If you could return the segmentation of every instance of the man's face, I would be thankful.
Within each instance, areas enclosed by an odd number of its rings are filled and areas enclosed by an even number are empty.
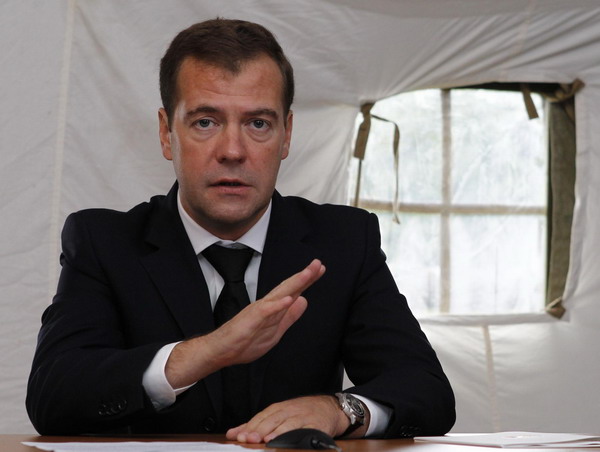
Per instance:
[[[164,157],[173,161],[183,207],[196,222],[213,234],[224,239],[235,240],[249,230],[265,212],[273,192],[281,161],[287,157],[292,129],[292,112],[284,117],[282,98],[282,76],[276,63],[265,55],[243,63],[240,73],[235,74],[196,59],[188,58],[183,61],[177,79],[178,102],[174,110],[170,131],[165,109],[159,111],[160,140]]]

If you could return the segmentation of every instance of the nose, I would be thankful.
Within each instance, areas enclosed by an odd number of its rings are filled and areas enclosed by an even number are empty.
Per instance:
[[[217,144],[216,157],[220,163],[235,162],[243,162],[246,158],[246,148],[241,130],[233,126],[226,126],[221,133],[220,139]]]

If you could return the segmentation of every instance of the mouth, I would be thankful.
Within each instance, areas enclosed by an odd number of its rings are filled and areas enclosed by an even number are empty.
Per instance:
[[[236,179],[221,179],[211,184],[211,186],[215,187],[232,188],[241,188],[248,187],[248,184]]]
[[[243,186],[245,185],[239,182],[232,182],[224,181],[216,184],[218,186],[223,186],[232,187]]]

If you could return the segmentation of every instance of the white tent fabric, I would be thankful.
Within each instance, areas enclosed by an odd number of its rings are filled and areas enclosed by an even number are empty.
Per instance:
[[[570,82],[579,77],[586,85],[576,98],[577,128],[577,179],[570,268],[564,299],[569,315],[559,321],[540,315],[477,318],[447,317],[423,319],[422,323],[456,391],[458,419],[454,431],[495,431],[511,429],[600,433],[600,392],[594,389],[600,372],[600,258],[600,214],[595,200],[600,193],[600,126],[600,3],[594,0],[420,0],[230,0],[226,2],[199,0],[53,0],[5,0],[0,3],[0,76],[3,108],[1,113],[0,132],[3,159],[0,167],[0,347],[2,361],[0,379],[0,433],[33,433],[24,409],[25,386],[41,312],[50,301],[57,283],[60,228],[68,212],[98,206],[125,209],[169,188],[175,178],[169,163],[162,158],[158,141],[156,113],[160,104],[157,82],[159,60],[174,34],[192,23],[217,16],[248,19],[264,24],[276,34],[295,68],[297,84],[293,146],[280,174],[278,189],[285,194],[297,194],[319,202],[345,202],[348,163],[350,159],[355,119],[361,104],[409,90],[490,82]]]

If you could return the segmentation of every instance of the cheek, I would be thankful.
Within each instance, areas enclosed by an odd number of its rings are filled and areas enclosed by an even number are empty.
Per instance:
[[[179,166],[181,170],[185,170],[191,172],[195,172],[207,165],[205,161],[207,154],[206,150],[196,144],[196,143],[183,140],[178,147],[177,152],[173,152],[173,161]]]
[[[263,168],[263,173],[271,179],[276,177],[280,166],[281,165],[282,157],[281,153],[276,151],[277,150],[272,150],[270,154],[269,153],[267,157],[260,159],[259,168]]]
[[[281,160],[271,160],[268,165],[268,171],[265,172],[264,177],[265,180],[269,186],[274,186],[277,180],[281,164]]]

